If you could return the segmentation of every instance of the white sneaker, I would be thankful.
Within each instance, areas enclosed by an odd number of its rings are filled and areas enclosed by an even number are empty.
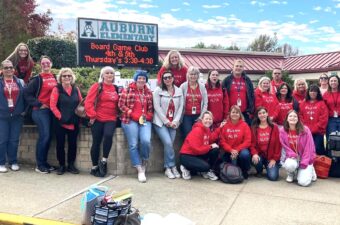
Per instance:
[[[20,170],[20,168],[18,164],[12,164],[10,167],[10,168],[12,171],[16,171]]]
[[[175,175],[173,174],[171,169],[170,168],[166,168],[165,171],[165,175],[170,179],[175,179]]]
[[[190,180],[191,178],[191,176],[190,171],[186,169],[182,164],[180,167],[180,169],[182,173],[182,178],[186,180]]]
[[[202,172],[201,174],[203,178],[208,179],[215,181],[219,179],[218,178],[214,173],[212,170],[207,171],[209,172]]]
[[[145,183],[146,182],[146,178],[144,168],[143,170],[142,166],[137,166],[136,169],[137,167],[138,175],[138,181],[142,183]]]
[[[312,174],[313,172],[312,176],[312,180],[313,182],[317,181],[317,176],[314,166],[313,169]]]
[[[181,176],[176,167],[177,166],[175,166],[171,168],[172,172],[175,177],[176,178],[180,178]]]
[[[288,173],[287,176],[286,180],[288,183],[292,183],[294,179],[294,173]]]
[[[0,173],[4,173],[8,172],[8,171],[5,165],[0,165]]]

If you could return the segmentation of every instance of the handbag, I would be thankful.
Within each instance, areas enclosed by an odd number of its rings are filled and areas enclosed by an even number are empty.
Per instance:
[[[220,165],[220,178],[224,183],[235,184],[242,183],[244,179],[241,168],[230,163],[225,162]]]
[[[85,99],[84,97],[80,103],[79,103],[74,112],[75,112],[76,115],[81,118],[87,118],[86,112],[85,109]]]
[[[328,178],[330,169],[330,167],[331,169],[332,159],[326,156],[321,155],[317,155],[314,162],[314,168],[318,178],[324,179]]]

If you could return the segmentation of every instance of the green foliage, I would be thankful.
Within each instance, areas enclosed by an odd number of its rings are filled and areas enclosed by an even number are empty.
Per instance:
[[[274,34],[274,37],[264,34],[265,35],[261,35],[254,39],[248,47],[248,50],[251,51],[270,52],[276,52],[278,47],[278,40],[276,36],[276,34]]]
[[[42,55],[46,55],[50,57],[53,63],[53,68],[70,67],[76,67],[77,56],[76,45],[74,42],[58,38],[50,37],[42,37],[40,38],[36,38],[28,40],[28,45],[30,49],[32,57],[34,61],[38,61]]]
[[[293,87],[294,81],[291,76],[290,76],[288,71],[282,71],[282,80],[288,84],[292,89]],[[269,77],[272,81],[272,70],[268,70],[270,71],[266,71],[265,76]]]
[[[230,47],[225,47],[220,44],[211,44],[208,46],[204,44],[206,43],[200,42],[198,43],[194,46],[191,48],[206,49],[211,49],[226,50],[230,50],[239,51],[240,49],[235,43],[229,46]]]

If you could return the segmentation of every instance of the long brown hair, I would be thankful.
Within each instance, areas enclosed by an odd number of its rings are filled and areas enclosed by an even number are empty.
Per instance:
[[[19,55],[19,48],[22,46],[26,47],[27,51],[27,58],[26,56],[27,65],[28,69],[31,65],[32,67],[34,66],[34,62],[30,54],[30,51],[28,45],[24,43],[20,43],[16,46],[15,50],[6,58],[9,60],[13,63],[14,68],[16,68],[18,64],[21,59]]]
[[[298,118],[298,123],[297,121],[296,128],[297,134],[299,134],[303,132],[304,132],[304,126],[299,117],[298,113],[294,110],[292,110],[294,109],[290,110],[287,114],[283,123],[284,130],[287,132],[289,132],[289,128],[290,129],[288,121],[287,122],[288,117],[291,113],[295,113],[296,114]]]
[[[261,106],[257,108],[255,113],[254,115],[254,119],[253,119],[251,127],[254,132],[259,126],[261,122],[258,116],[258,114],[261,110],[265,110],[267,112],[268,115],[268,110],[265,107]],[[270,118],[269,119],[269,114],[267,117],[267,120],[268,126],[273,127],[274,125]]]

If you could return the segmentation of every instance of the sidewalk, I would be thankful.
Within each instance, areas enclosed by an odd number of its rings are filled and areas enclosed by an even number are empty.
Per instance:
[[[304,188],[294,184],[285,183],[283,172],[278,182],[270,182],[263,178],[250,177],[247,181],[239,185],[230,185],[217,181],[206,180],[195,175],[191,181],[186,181],[182,179],[171,180],[159,173],[147,174],[148,181],[144,184],[139,183],[134,175],[115,177],[106,181],[102,184],[108,186],[113,190],[119,190],[131,188],[133,193],[133,205],[140,210],[142,216],[148,213],[157,213],[164,216],[170,213],[177,213],[195,222],[199,225],[205,225],[272,224],[300,224],[326,224],[340,224],[340,179],[319,180],[310,187]],[[61,177],[53,173],[48,175],[35,173],[32,166],[23,166],[20,172],[10,172],[0,175],[0,212],[12,213],[80,224],[80,200],[82,195],[76,196],[59,205],[53,206],[58,203],[91,185],[107,178],[101,179],[93,177],[86,173],[75,175],[67,173]]]

